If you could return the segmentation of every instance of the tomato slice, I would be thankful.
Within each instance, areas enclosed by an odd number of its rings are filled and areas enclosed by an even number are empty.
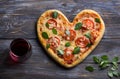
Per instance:
[[[57,27],[57,23],[56,20],[52,19],[50,19],[46,22],[49,24],[49,27],[47,28],[51,29]]]
[[[48,40],[48,44],[50,44],[50,48],[54,49],[58,47],[60,44],[60,39],[57,37],[50,37]]]
[[[74,40],[76,36],[76,32],[73,30],[68,30],[68,33],[65,32],[65,37],[64,35],[65,40],[72,41]]]
[[[93,43],[99,35],[99,32],[98,31],[94,29],[94,30],[91,31],[91,42]]]
[[[87,19],[83,20],[82,24],[83,22],[83,27],[90,30],[94,29],[94,22],[93,21],[89,19]]]
[[[78,46],[83,48],[87,46],[90,42],[90,41],[86,36],[82,36],[80,37],[75,40],[75,44]]]
[[[63,57],[65,61],[69,64],[72,63],[72,60],[74,56],[72,53],[74,51],[68,48],[67,47],[64,51],[64,53]]]

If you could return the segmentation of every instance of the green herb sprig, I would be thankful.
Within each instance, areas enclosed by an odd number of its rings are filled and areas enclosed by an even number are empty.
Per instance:
[[[93,56],[93,61],[97,64],[99,69],[102,70],[104,69],[108,69],[107,74],[110,78],[115,77],[120,77],[120,73],[118,67],[118,65],[119,57],[115,57],[110,61],[108,56],[106,55],[102,55],[101,57],[95,56]],[[92,72],[97,68],[95,68],[92,66],[86,66],[85,69],[90,72]]]

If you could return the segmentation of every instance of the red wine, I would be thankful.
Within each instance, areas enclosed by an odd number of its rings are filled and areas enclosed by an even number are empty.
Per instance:
[[[26,40],[21,38],[16,38],[18,39],[13,40],[10,46],[10,55],[13,60],[19,62],[23,61],[28,58],[31,54],[31,47],[30,43]]]
[[[16,43],[12,45],[14,46],[11,47],[12,52],[17,55],[20,56],[22,56],[26,54],[28,50],[28,46],[27,43],[26,43],[23,41],[16,41],[18,42],[14,42]]]

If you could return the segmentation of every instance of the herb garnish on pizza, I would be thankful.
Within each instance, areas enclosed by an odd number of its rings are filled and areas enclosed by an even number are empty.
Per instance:
[[[47,52],[52,58],[63,66],[67,68],[73,67],[77,65],[79,63],[83,61],[92,51],[98,44],[102,38],[103,34],[104,34],[105,26],[103,21],[101,17],[96,11],[92,10],[86,9],[77,14],[78,15],[74,18],[73,22],[69,22],[68,20],[63,13],[58,10],[49,10],[44,12],[40,17],[38,21],[37,27],[37,31],[39,40]]]

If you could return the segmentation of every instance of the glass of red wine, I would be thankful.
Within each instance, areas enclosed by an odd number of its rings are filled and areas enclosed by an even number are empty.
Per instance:
[[[9,53],[12,60],[16,62],[23,62],[29,58],[31,56],[32,52],[32,47],[30,43],[28,43],[30,42],[22,38],[17,38],[13,40],[10,45],[10,52]]]

